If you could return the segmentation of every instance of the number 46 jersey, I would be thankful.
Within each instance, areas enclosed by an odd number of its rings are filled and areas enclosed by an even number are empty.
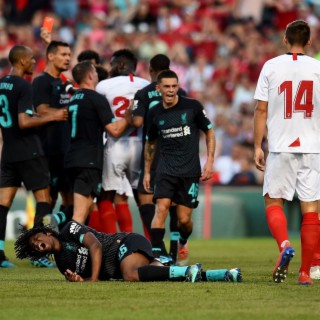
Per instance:
[[[108,79],[99,82],[96,88],[97,92],[105,96],[109,102],[110,105],[116,119],[123,118],[125,111],[129,108],[130,104],[130,100],[134,98],[135,93],[139,90],[143,88],[150,83],[150,82],[142,78],[134,76],[131,74],[124,76],[118,76]],[[136,129],[132,127],[128,127],[120,139],[125,140],[130,138],[134,138],[140,141],[142,140],[142,129]],[[116,140],[119,138],[114,138],[108,134],[108,139]]]
[[[257,100],[268,102],[267,119],[268,136],[269,152],[276,152],[303,153],[320,153],[320,62],[306,55],[294,53],[288,53],[272,59],[266,62],[263,67],[258,81],[254,97]]]

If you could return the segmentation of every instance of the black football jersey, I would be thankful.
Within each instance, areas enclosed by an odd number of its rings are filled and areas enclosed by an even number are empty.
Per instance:
[[[202,105],[196,100],[184,97],[179,97],[178,103],[169,109],[164,109],[162,102],[149,111],[148,118],[150,125],[147,136],[147,139],[151,141],[157,139],[157,148],[159,148],[160,155],[157,168],[157,172],[180,177],[200,177],[201,173],[199,154],[199,138],[200,130],[205,132],[210,129],[212,125],[208,118]]]
[[[122,276],[115,272],[119,264],[117,254],[118,254],[118,250],[122,240],[129,234],[127,233],[123,233],[107,234],[101,233],[84,225],[78,223],[70,220],[60,232],[58,237],[62,244],[62,247],[60,252],[54,254],[56,264],[59,270],[63,275],[67,268],[85,278],[90,278],[92,271],[89,251],[83,244],[83,240],[87,232],[92,232],[102,246],[102,263],[99,276],[99,280],[120,279]]]
[[[27,129],[20,129],[18,119],[19,113],[25,113],[32,116],[33,112],[32,101],[32,86],[24,78],[17,76],[9,75],[0,79],[0,125],[3,138],[2,161],[11,162],[24,161],[44,155],[43,151],[37,131],[33,128]]]
[[[69,148],[65,156],[65,167],[97,168],[102,170],[103,158],[103,134],[105,125],[112,123],[115,119],[107,99],[95,91],[87,89],[79,89],[71,98],[68,107],[69,115],[68,120],[71,126],[71,139]]]
[[[65,85],[60,78],[53,77],[44,71],[33,80],[33,104],[36,110],[40,104],[47,104],[52,108],[62,108],[67,107],[69,100],[69,94],[65,92]],[[68,122],[51,122],[40,128],[40,135],[46,155],[61,155],[65,153],[68,147],[70,136],[70,127]]]
[[[148,128],[150,124],[148,121],[148,113],[151,109],[163,101],[160,93],[156,90],[156,86],[157,82],[153,82],[145,87],[137,91],[134,98],[134,104],[132,113],[132,117],[139,116],[144,118],[143,131],[143,146],[141,166],[142,170],[144,170],[144,147],[147,131],[148,133]],[[159,157],[159,148],[157,148],[155,156],[152,165],[151,170],[155,172]],[[179,87],[178,94],[179,96],[183,96],[187,97],[187,92]]]

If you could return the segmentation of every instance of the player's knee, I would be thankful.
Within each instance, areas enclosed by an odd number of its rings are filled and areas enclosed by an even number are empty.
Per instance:
[[[168,213],[169,207],[167,205],[160,203],[156,205],[156,213],[157,215],[165,218]]]
[[[122,274],[123,278],[124,281],[135,282],[139,281],[139,276],[137,271],[132,271],[130,272],[126,272]]]
[[[183,217],[179,217],[179,224],[183,226],[187,226],[192,223],[191,218],[188,216],[181,216]]]

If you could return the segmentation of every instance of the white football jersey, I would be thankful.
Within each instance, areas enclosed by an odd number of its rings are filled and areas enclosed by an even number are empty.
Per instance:
[[[150,83],[150,82],[142,78],[134,76],[130,74],[131,75],[125,76],[118,76],[108,79],[99,82],[95,90],[106,97],[108,101],[116,119],[124,118],[124,111],[128,108],[130,104],[130,100],[134,98],[135,93]],[[121,139],[127,139],[131,138],[139,140],[142,140],[142,128],[137,129],[129,126],[120,138]],[[119,139],[108,135],[108,139],[112,139],[115,140]]]
[[[264,65],[260,74],[254,97],[255,99],[268,102],[268,109],[267,122],[269,151],[274,152],[307,153],[320,153],[320,61],[305,55],[297,54],[285,54],[267,61]]]

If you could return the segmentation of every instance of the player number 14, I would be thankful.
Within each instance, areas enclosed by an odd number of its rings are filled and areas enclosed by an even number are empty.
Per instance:
[[[311,118],[312,113],[314,106],[312,102],[313,98],[313,81],[302,80],[304,81],[300,81],[298,88],[295,94],[294,101],[293,98],[293,88],[292,81],[284,81],[279,87],[279,95],[284,93],[285,112],[284,117],[286,119],[291,119],[293,112],[304,112],[304,118]]]

